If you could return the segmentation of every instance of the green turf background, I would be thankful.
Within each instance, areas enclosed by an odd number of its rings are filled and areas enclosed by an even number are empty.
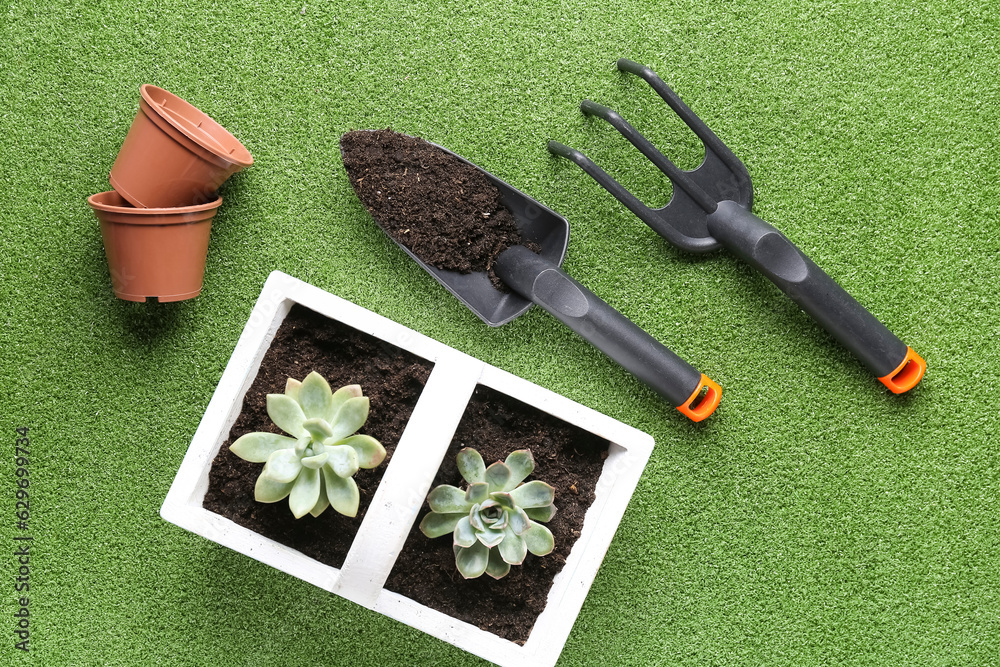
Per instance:
[[[0,4],[0,386],[0,554],[14,551],[14,427],[31,427],[31,655],[13,650],[15,560],[0,557],[0,663],[49,665],[219,664],[484,665],[470,655],[163,522],[157,512],[268,272],[277,268],[653,434],[657,447],[562,655],[560,665],[994,665],[1000,661],[1000,570],[998,420],[1000,237],[997,149],[1000,144],[1000,13],[992,0],[553,2],[185,2],[17,2]],[[537,309],[501,329],[488,329],[382,236],[350,191],[339,157],[337,138],[348,129],[391,126],[457,151],[567,216],[573,229],[565,266],[571,274],[725,387],[722,407],[706,424],[693,425],[553,319]],[[698,164],[697,143],[642,81],[613,71],[620,55],[651,65],[746,163],[755,184],[755,212],[779,228],[929,362],[927,377],[911,395],[895,397],[769,283],[725,252],[698,258],[673,249],[568,162],[545,152],[549,137],[582,149],[651,204],[666,203],[671,186],[606,124],[580,115],[577,104],[586,96],[616,108],[684,167]],[[146,81],[165,87],[206,111],[244,142],[257,163],[225,184],[201,297],[179,304],[133,304],[114,299],[97,223],[84,198],[102,189]]]

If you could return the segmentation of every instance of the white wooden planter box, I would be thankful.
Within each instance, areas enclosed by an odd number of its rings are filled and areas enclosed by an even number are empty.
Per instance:
[[[654,441],[649,435],[460,352],[412,330],[276,270],[269,276],[200,424],[161,509],[163,519],[343,597],[409,625],[504,667],[546,667],[555,665],[651,453]],[[211,464],[242,408],[242,401],[276,332],[294,302],[433,362],[434,366],[340,570],[321,563],[203,508]],[[476,384],[486,385],[604,438],[612,443],[580,536],[549,591],[547,604],[523,647],[382,588],[423,503]]]

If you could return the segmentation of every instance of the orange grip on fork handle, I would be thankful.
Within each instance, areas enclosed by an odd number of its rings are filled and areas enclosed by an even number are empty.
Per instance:
[[[900,394],[910,390],[920,382],[926,370],[926,362],[911,348],[907,346],[907,353],[902,363],[890,373],[878,378],[889,390],[896,394]]]
[[[722,387],[702,373],[700,385],[683,404],[677,407],[679,411],[694,422],[700,422],[712,414],[719,405],[722,391]]]

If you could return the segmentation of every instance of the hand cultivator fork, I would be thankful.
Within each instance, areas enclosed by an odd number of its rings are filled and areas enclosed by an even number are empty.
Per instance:
[[[656,210],[645,205],[582,153],[553,140],[547,145],[551,152],[573,161],[651,228],[677,247],[700,254],[724,246],[761,272],[853,353],[894,393],[904,393],[920,382],[926,367],[925,361],[881,323],[774,227],[751,213],[752,184],[745,166],[651,69],[626,59],[618,60],[618,69],[642,77],[703,142],[706,156],[700,166],[688,172],[677,167],[615,111],[586,99],[580,104],[583,112],[606,120],[674,182],[674,195],[666,206]]]

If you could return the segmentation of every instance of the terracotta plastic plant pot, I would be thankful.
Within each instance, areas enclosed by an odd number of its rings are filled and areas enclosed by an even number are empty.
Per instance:
[[[232,134],[208,116],[187,102],[162,88],[146,84],[140,87],[140,107],[110,173],[110,183],[128,202],[137,207],[176,207],[198,205],[214,200],[216,191],[231,175],[254,163],[251,154]]]
[[[174,208],[137,208],[132,206],[115,190],[89,196],[88,201],[98,218],[109,265],[114,293],[120,299],[143,302],[152,297],[164,302],[185,300],[197,296],[201,291],[212,220],[223,199],[218,195],[210,202],[194,206]]]

